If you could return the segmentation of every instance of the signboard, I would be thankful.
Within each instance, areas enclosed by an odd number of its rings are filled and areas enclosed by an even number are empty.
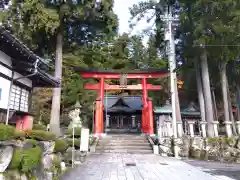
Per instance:
[[[88,151],[89,145],[89,129],[85,128],[82,128],[81,131],[81,140],[80,147],[80,151]]]

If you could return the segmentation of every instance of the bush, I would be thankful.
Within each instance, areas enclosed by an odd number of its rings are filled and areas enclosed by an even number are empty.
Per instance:
[[[56,138],[55,134],[52,133],[47,131],[37,130],[32,130],[30,131],[26,131],[26,137],[32,139],[42,141],[51,141],[56,139]]]
[[[10,169],[18,169],[22,168],[20,166],[22,159],[22,154],[23,150],[22,149],[19,149],[15,150],[11,161],[8,167]]]
[[[68,141],[66,141],[62,139],[58,139],[60,140],[56,140],[55,143],[54,151],[57,152],[65,152],[69,146],[67,142]]]
[[[74,137],[77,138],[81,136],[81,128],[77,127],[73,129],[76,131],[74,131]],[[67,133],[71,138],[73,136],[73,132],[72,131],[74,130],[71,128],[69,128],[67,132]]]
[[[80,140],[78,139],[74,139],[74,146],[77,150],[78,149],[80,148]],[[72,147],[73,144],[72,139],[68,139],[67,142],[69,147]]]
[[[14,139],[23,140],[25,139],[25,132],[23,131],[15,130],[14,135]]]
[[[46,131],[47,127],[45,125],[39,124],[33,124],[33,130],[41,130]]]
[[[25,172],[30,172],[34,169],[35,169],[41,164],[42,154],[41,148],[39,146],[29,149],[23,150],[22,156],[21,167],[21,171],[27,173]]]
[[[0,124],[0,141],[3,141],[13,139],[15,134],[15,128],[11,126],[3,124]]]
[[[9,166],[8,167],[9,169],[16,170],[20,170],[20,171],[25,173],[27,172],[31,172],[31,171],[39,166],[41,162],[42,156],[42,152],[40,147],[38,146],[36,146],[36,147],[28,149],[19,149],[15,150],[11,161]],[[35,141],[30,140],[33,142]]]

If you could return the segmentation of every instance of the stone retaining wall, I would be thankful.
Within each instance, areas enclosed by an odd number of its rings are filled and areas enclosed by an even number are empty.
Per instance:
[[[176,143],[178,148],[178,154],[180,157],[193,158],[197,159],[206,160],[224,161],[231,162],[240,163],[240,137],[226,138],[225,137],[211,138],[193,137],[193,138],[186,136],[184,136],[184,137],[176,139]],[[159,143],[160,153],[164,153],[168,155],[168,156],[172,156],[173,154],[173,142],[172,138],[161,138],[160,140],[159,138]]]

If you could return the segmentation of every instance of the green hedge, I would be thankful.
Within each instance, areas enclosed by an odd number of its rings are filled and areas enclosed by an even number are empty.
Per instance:
[[[69,146],[66,140],[60,139],[56,140],[55,143],[54,152],[61,152],[61,153],[66,151]]]
[[[21,167],[21,171],[24,172],[30,172],[34,169],[35,169],[41,164],[42,154],[41,148],[37,146],[37,147],[29,149],[24,150],[22,156]]]
[[[52,141],[56,139],[56,138],[55,134],[52,133],[47,131],[37,130],[33,130],[29,131],[26,131],[26,137],[32,139],[40,141]]]
[[[0,125],[0,141],[3,141],[13,139],[15,135],[15,128],[9,125],[1,124]]]
[[[75,132],[74,130],[74,136],[75,138],[79,138],[81,135],[81,128],[78,127],[74,128]],[[73,135],[73,130],[72,128],[69,128],[67,132],[68,136],[72,137]]]
[[[74,139],[74,146],[77,150],[78,149],[80,148],[80,140],[78,139]],[[69,147],[72,147],[73,143],[72,139],[68,139],[67,142]]]
[[[10,164],[8,168],[14,170],[19,170],[22,172],[27,173],[25,172],[30,172],[35,169],[41,164],[42,154],[41,148],[38,146],[36,146],[36,147],[28,149],[18,149],[14,151],[13,157]]]
[[[46,131],[47,127],[45,125],[41,124],[33,124],[33,130],[41,130]]]
[[[14,139],[23,140],[25,139],[25,132],[23,131],[15,130],[14,135]]]

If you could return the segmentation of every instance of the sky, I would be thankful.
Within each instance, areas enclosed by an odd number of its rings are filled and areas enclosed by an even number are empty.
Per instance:
[[[121,34],[125,32],[130,32],[129,26],[129,22],[128,22],[131,16],[130,17],[129,8],[131,7],[135,4],[142,1],[143,0],[115,0],[114,7],[114,12],[118,15],[119,21],[119,33]],[[136,27],[132,33],[135,34],[141,31],[143,28],[147,26],[147,23],[144,21],[142,21],[138,23]]]

